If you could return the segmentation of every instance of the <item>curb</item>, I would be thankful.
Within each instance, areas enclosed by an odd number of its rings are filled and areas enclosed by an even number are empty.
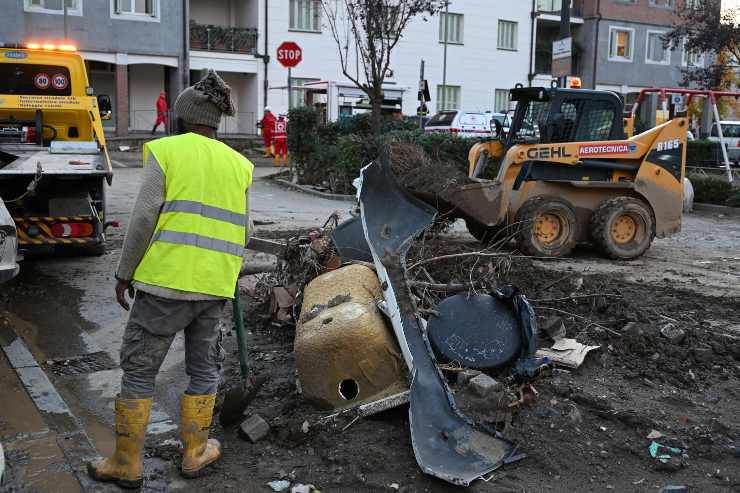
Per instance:
[[[719,205],[700,203],[694,203],[693,206],[694,210],[710,212],[728,215],[731,216],[740,216],[740,208]]]
[[[11,327],[0,328],[0,349],[4,352],[9,364],[33,402],[39,414],[49,429],[57,433],[59,437],[57,442],[72,472],[84,492],[104,492],[113,491],[112,488],[98,483],[87,475],[85,464],[88,460],[98,457],[98,453],[78,418],[74,414],[29,350],[24,342]]]
[[[353,202],[357,201],[355,195],[334,194],[321,192],[301,185],[295,184],[283,179],[274,179],[273,181],[280,186],[297,191],[325,199],[337,201]]]

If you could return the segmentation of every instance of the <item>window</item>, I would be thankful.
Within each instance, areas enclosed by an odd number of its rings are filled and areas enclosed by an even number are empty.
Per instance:
[[[670,50],[668,47],[664,47],[663,40],[664,32],[656,31],[647,31],[646,62],[652,64],[661,64],[666,65],[670,64]]]
[[[61,66],[18,63],[1,63],[0,68],[0,94],[40,95],[47,96],[68,96],[72,94],[72,88],[70,82],[70,73],[68,68]]]
[[[437,112],[458,109],[460,108],[460,100],[461,86],[449,86],[437,85]]]
[[[698,50],[693,50],[689,49],[686,45],[686,41],[684,39],[682,50],[682,66],[691,67],[703,67],[704,63],[703,56]]]
[[[439,39],[443,44],[445,41],[445,20],[447,20],[447,42],[455,44],[463,44],[464,17],[462,14],[458,14],[448,13],[450,14],[441,13],[440,17],[439,32]]]
[[[137,18],[158,17],[158,7],[159,0],[113,0],[114,13],[119,16],[136,16]]]
[[[498,39],[497,48],[505,50],[517,50],[518,27],[518,23],[504,20],[498,20]]]
[[[319,1],[315,0],[290,0],[289,27],[292,30],[315,32],[321,32],[321,5]]]
[[[24,0],[24,10],[28,12],[35,12],[57,14],[64,14],[63,4],[63,0]],[[67,10],[68,15],[82,15],[82,0],[66,0]]]
[[[495,89],[494,106],[494,112],[505,113],[509,110],[509,105],[510,97],[508,89]]]
[[[537,0],[537,10],[541,12],[550,12],[558,14],[561,12],[562,6],[562,0]],[[573,0],[571,0],[569,4],[570,8],[574,7],[573,6]]]
[[[655,7],[673,8],[675,5],[675,0],[649,0],[649,5]]]
[[[301,107],[305,106],[305,91],[301,89],[297,89],[309,82],[313,82],[318,81],[321,79],[313,78],[291,78],[291,82],[292,90],[290,96],[290,107],[292,108]]]
[[[740,137],[740,125],[736,124],[732,124],[722,123],[721,127],[724,138],[736,138]],[[711,130],[710,136],[715,137],[719,137],[719,135],[716,122],[714,123]]]
[[[685,8],[687,9],[691,9],[698,10],[702,8],[702,0],[685,0]]]
[[[610,27],[610,37],[609,60],[614,61],[620,61],[631,62],[633,57],[634,37],[634,29],[617,27]]]

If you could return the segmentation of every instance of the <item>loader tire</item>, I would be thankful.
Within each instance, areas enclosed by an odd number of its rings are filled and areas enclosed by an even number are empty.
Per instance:
[[[577,222],[576,215],[571,204],[561,199],[550,196],[538,196],[529,199],[520,207],[516,214],[514,223],[510,226],[516,230],[516,238],[519,249],[525,254],[540,257],[565,257],[572,251],[576,244]]]
[[[638,199],[630,197],[617,197],[604,202],[592,213],[590,228],[590,235],[596,246],[609,258],[623,260],[633,259],[642,255],[650,246],[655,235],[655,220],[651,209],[646,203]]]
[[[506,237],[501,233],[502,229],[501,227],[489,227],[471,219],[465,219],[465,223],[468,231],[473,237],[484,245],[490,245],[493,241],[502,240]]]

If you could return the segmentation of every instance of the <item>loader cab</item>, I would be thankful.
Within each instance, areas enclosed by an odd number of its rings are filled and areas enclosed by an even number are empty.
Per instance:
[[[621,99],[614,93],[606,91],[594,91],[590,90],[532,87],[516,87],[510,91],[511,100],[517,102],[511,129],[506,136],[505,145],[506,149],[519,144],[529,144],[617,140],[625,138],[622,117],[623,105]]]

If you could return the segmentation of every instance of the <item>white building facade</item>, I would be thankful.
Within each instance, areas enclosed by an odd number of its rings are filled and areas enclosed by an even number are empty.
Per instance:
[[[446,85],[445,108],[469,111],[500,111],[508,108],[508,90],[518,82],[526,85],[530,65],[531,9],[529,2],[514,2],[503,0],[452,0],[449,5],[449,19],[447,27]],[[339,63],[338,47],[331,33],[320,3],[312,0],[271,0],[268,4],[268,53],[271,57],[268,67],[267,102],[275,112],[286,112],[290,105],[303,104],[302,91],[296,89],[290,102],[287,88],[288,72],[275,58],[277,47],[284,41],[294,41],[302,48],[303,60],[291,73],[294,87],[312,81],[328,81],[347,82]],[[421,17],[413,19],[392,53],[389,76],[386,81],[389,87],[404,89],[403,114],[415,115],[419,104],[417,98],[421,60],[425,61],[425,78],[428,82],[431,100],[427,107],[432,114],[441,109],[444,74],[444,17],[442,13],[425,19]],[[354,68],[353,75],[364,77],[351,52],[349,66]],[[260,11],[260,25],[264,25],[264,12]],[[264,90],[264,83],[260,83],[260,91]]]

